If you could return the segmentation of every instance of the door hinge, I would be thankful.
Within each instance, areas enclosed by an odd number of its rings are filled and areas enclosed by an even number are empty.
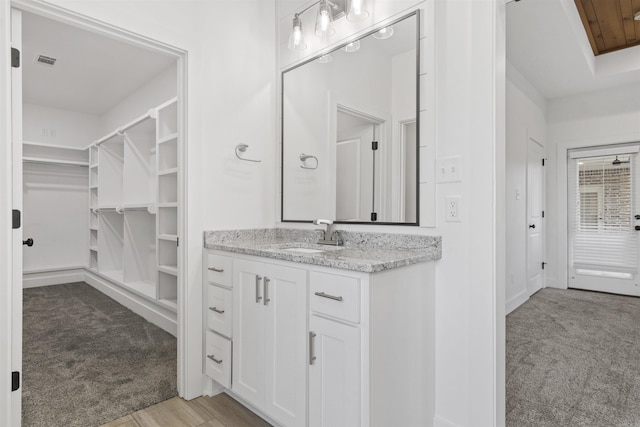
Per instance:
[[[545,163],[546,159],[544,158],[542,158],[542,166],[545,166]]]
[[[374,151],[378,150],[378,141],[372,141],[372,150]]]
[[[20,372],[18,371],[13,371],[12,374],[12,384],[11,391],[17,391],[20,387]]]
[[[12,210],[12,227],[13,229],[17,229],[21,227],[21,211],[17,210]]]
[[[546,262],[542,262],[541,265],[542,269],[544,270],[545,269],[545,265],[548,264]]]
[[[542,218],[546,217],[545,216],[545,212],[543,209],[542,214]]]
[[[371,221],[373,222],[377,221],[377,214],[376,212],[372,212],[371,215]]]
[[[176,246],[180,247],[179,246],[179,237],[177,237],[176,240]]]
[[[15,68],[19,68],[20,66],[20,52],[19,50],[15,48],[11,48],[11,67]]]

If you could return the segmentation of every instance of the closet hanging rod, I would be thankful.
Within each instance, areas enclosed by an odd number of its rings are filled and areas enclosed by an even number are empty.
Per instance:
[[[34,159],[23,159],[23,163],[44,164],[51,165],[66,166],[87,167],[88,169],[89,165],[88,164],[58,161],[38,160]]]
[[[121,135],[129,129],[146,120],[150,118],[156,119],[157,113],[156,109],[150,109],[147,113],[128,123],[122,127],[119,128],[114,131],[106,136],[96,141],[95,146],[99,146],[104,142],[116,135]]]

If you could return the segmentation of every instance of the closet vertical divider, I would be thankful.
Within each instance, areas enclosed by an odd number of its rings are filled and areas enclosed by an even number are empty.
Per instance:
[[[124,136],[114,133],[97,142],[100,148],[99,153],[99,165],[98,184],[99,188],[98,199],[100,237],[98,239],[98,250],[99,256],[98,268],[101,273],[118,282],[123,282],[124,223],[122,214],[117,210],[122,204],[122,198],[124,158]]]
[[[99,150],[96,145],[91,145],[89,148],[89,194],[90,205],[89,218],[89,268],[94,271],[98,271],[98,196],[98,180]]]
[[[158,275],[155,261],[156,253],[156,241],[155,237],[156,227],[155,208],[156,196],[156,128],[155,111],[151,110],[149,116],[124,130],[124,172],[123,204],[125,235],[124,250],[124,284],[129,288],[152,299],[157,299],[157,291]]]
[[[178,150],[177,99],[175,98],[157,108],[157,198],[158,202],[157,219],[157,243],[158,293],[159,301],[175,310],[177,306],[178,245]]]

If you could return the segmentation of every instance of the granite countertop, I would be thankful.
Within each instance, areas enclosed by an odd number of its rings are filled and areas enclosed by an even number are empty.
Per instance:
[[[441,237],[407,234],[356,232],[336,230],[343,242],[342,246],[319,245],[315,242],[322,237],[322,230],[302,230],[279,228],[263,229],[208,231],[204,233],[204,248],[323,266],[370,273],[387,270],[421,262],[441,259]],[[314,250],[323,252],[310,252]]]

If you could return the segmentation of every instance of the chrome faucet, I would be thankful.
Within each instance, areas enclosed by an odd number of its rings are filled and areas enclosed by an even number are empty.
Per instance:
[[[323,230],[323,239],[318,240],[317,244],[331,245],[335,245],[337,246],[342,244],[341,240],[337,236],[334,240],[334,225],[332,220],[324,219],[317,219],[312,222],[317,225],[326,225],[327,227],[326,231]]]

